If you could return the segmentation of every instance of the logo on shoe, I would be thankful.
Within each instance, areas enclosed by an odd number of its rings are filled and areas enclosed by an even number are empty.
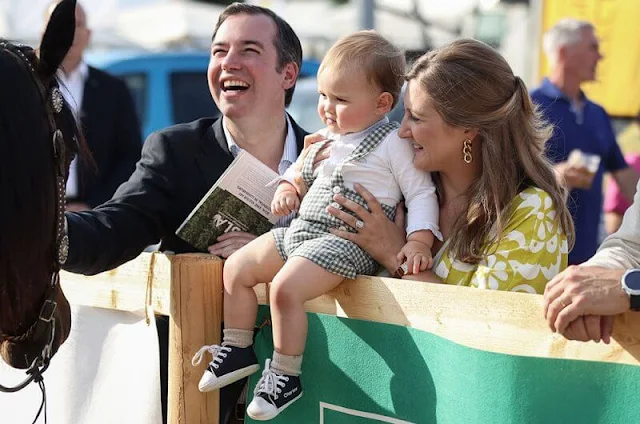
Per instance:
[[[284,393],[284,397],[287,398],[297,392],[298,388],[297,387],[288,392]]]

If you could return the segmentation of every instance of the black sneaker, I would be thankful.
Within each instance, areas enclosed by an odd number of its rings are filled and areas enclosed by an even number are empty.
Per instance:
[[[255,420],[260,421],[269,420],[274,418],[281,412],[301,397],[303,393],[301,382],[299,376],[285,375],[277,372],[270,367],[270,359],[267,359],[263,373],[254,391],[254,398],[248,406],[246,411],[249,417]]]
[[[220,345],[213,345],[209,346],[203,346],[194,356],[192,360],[192,365],[195,366],[199,365],[205,352],[211,353],[213,357],[212,361],[208,365],[199,383],[198,387],[201,392],[207,392],[221,388],[250,375],[259,370],[259,365],[252,346],[241,348],[233,346]]]

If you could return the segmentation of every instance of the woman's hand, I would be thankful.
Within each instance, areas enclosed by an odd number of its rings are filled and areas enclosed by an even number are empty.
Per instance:
[[[395,222],[390,221],[384,213],[378,200],[367,190],[359,184],[355,184],[355,190],[365,199],[370,211],[339,194],[334,196],[334,201],[355,214],[357,218],[343,211],[330,206],[326,209],[329,214],[336,217],[355,229],[356,233],[334,229],[330,229],[331,233],[355,243],[370,254],[373,258],[387,269],[393,275],[400,264],[397,259],[397,255],[406,242],[404,205],[401,203],[397,206]],[[363,225],[357,225],[358,219]]]
[[[302,177],[302,166],[307,155],[308,155],[312,145],[319,142],[326,140],[324,136],[317,133],[306,135],[304,141],[304,148],[296,162],[296,175],[294,178],[293,184],[300,196],[300,197],[304,197],[308,189],[307,185]],[[331,147],[331,143],[329,142],[318,152],[314,159],[313,166],[314,171],[325,159],[329,158]]]

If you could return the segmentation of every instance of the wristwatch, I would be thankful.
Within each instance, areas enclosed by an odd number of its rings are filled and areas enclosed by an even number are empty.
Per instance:
[[[626,271],[621,280],[622,287],[625,292],[629,295],[630,303],[630,309],[633,311],[640,311],[640,269],[631,269]]]

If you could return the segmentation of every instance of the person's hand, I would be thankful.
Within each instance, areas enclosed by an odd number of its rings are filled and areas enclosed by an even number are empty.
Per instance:
[[[591,188],[595,174],[590,172],[586,167],[572,165],[567,162],[560,162],[554,166],[555,169],[559,176],[559,182],[567,187],[569,190],[574,189],[583,189],[587,190]]]
[[[87,204],[82,202],[70,202],[66,204],[66,211],[69,212],[79,212],[89,210],[92,208]]]
[[[572,266],[556,276],[545,286],[544,299],[544,315],[552,331],[563,333],[569,324],[581,316],[588,315],[600,315],[609,316],[627,312],[630,308],[630,302],[628,296],[621,286],[621,279],[625,270],[583,266]]]
[[[407,269],[409,274],[417,274],[421,271],[424,271],[431,268],[433,264],[433,260],[430,247],[425,243],[409,239],[398,254],[398,260],[400,263],[407,262]]]
[[[405,243],[406,238],[404,205],[400,203],[397,207],[395,221],[390,221],[384,213],[378,200],[367,190],[359,184],[355,184],[355,189],[364,199],[370,211],[339,194],[333,196],[334,201],[355,214],[356,218],[342,210],[329,206],[326,211],[358,231],[353,233],[332,228],[331,233],[355,243],[367,252],[393,275],[401,263],[397,258],[397,254]],[[357,221],[361,221],[362,225],[357,225]]]
[[[293,185],[287,182],[281,182],[277,189],[271,204],[271,212],[277,216],[285,216],[299,209],[300,204],[300,200],[295,188]]]
[[[614,316],[605,316],[587,315],[579,317],[568,325],[562,334],[566,339],[586,342],[591,341],[598,342],[602,341],[606,344],[610,343],[613,328]]]
[[[306,135],[304,141],[304,148],[296,162],[296,175],[294,179],[293,184],[300,196],[304,197],[308,189],[307,185],[302,177],[302,166],[307,155],[308,155],[312,145],[319,142],[326,140],[324,136],[317,133]],[[318,152],[314,159],[313,166],[314,172],[322,162],[330,156],[331,146],[331,142],[329,142],[321,149]]]
[[[256,236],[250,233],[237,231],[232,231],[222,235],[217,238],[217,243],[209,246],[208,250],[210,254],[222,257],[223,258],[227,258],[236,251],[256,238]]]

